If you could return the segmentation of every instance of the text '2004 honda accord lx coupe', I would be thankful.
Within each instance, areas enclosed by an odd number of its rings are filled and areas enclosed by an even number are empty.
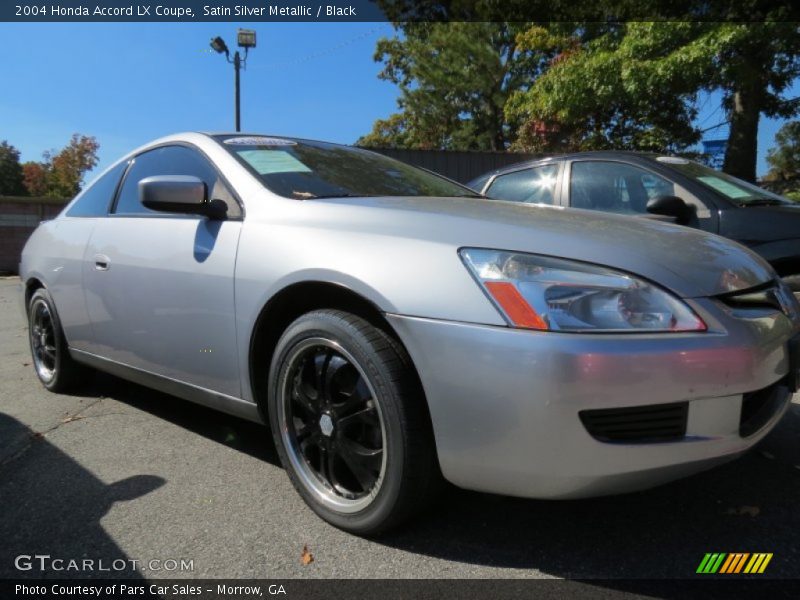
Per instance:
[[[54,219],[40,224],[23,251],[21,270],[35,370],[46,388],[61,392],[77,382],[89,366],[246,418],[269,424],[281,458],[296,489],[313,510],[336,526],[364,535],[383,531],[429,503],[443,478],[463,488],[534,498],[572,498],[623,492],[655,485],[732,459],[760,440],[780,419],[796,386],[798,303],[768,264],[750,251],[721,237],[668,224],[595,213],[488,201],[446,179],[365,150],[314,141],[238,134],[214,135],[191,133],[167,137],[140,148],[110,167]]]

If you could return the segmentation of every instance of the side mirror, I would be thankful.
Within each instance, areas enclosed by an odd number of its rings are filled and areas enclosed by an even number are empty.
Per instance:
[[[676,223],[683,224],[688,223],[691,217],[691,208],[686,204],[684,200],[676,196],[668,195],[655,197],[647,202],[646,209],[649,213],[671,217],[675,219]]]
[[[217,200],[209,201],[207,185],[197,177],[189,176],[169,175],[167,176],[152,176],[140,180],[138,186],[140,200],[143,206],[155,211],[186,214],[198,214],[214,219],[224,219],[227,207],[224,202]]]

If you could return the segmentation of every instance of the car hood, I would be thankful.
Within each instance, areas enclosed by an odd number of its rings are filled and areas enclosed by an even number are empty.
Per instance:
[[[765,206],[741,207],[723,211],[720,226],[720,233],[726,237],[730,237],[750,246],[755,246],[761,243],[800,238],[800,206],[789,205]]]
[[[775,277],[771,267],[755,253],[728,239],[689,228],[656,221],[576,209],[527,205],[502,201],[467,198],[403,197],[364,197],[309,200],[321,210],[310,211],[320,227],[364,231],[371,234],[420,239],[454,247],[482,247],[542,254],[602,265],[629,272],[653,281],[683,297],[706,297],[757,286]]]

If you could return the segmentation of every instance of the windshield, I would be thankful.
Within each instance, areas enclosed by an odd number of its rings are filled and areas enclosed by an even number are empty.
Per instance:
[[[215,136],[224,147],[257,176],[270,191],[287,198],[306,199],[329,197],[401,196],[480,197],[474,191],[439,176],[376,153],[357,148],[322,142],[263,136],[229,136]]]
[[[776,204],[793,204],[790,200],[732,176],[691,161],[670,161],[670,166],[703,185],[711,189],[734,203],[741,205]]]

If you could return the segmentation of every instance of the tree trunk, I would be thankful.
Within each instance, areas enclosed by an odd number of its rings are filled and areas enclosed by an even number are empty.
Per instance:
[[[730,130],[723,167],[723,171],[729,174],[751,182],[756,182],[757,141],[758,127],[761,109],[762,90],[759,89],[758,81],[754,78],[749,81],[743,81],[734,89],[731,110]]]

